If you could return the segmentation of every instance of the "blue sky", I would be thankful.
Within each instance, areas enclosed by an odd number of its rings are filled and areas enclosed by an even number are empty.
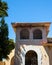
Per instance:
[[[8,11],[8,15],[10,16],[6,17],[6,21],[8,25],[9,29],[9,38],[11,38],[15,40],[15,34],[13,29],[11,25],[12,22],[19,22],[17,23],[22,22],[32,22],[30,23],[35,22],[52,22],[52,0],[2,0],[5,1],[8,3],[8,9],[9,7]],[[49,29],[50,31],[48,37],[52,37],[52,24],[51,24]]]

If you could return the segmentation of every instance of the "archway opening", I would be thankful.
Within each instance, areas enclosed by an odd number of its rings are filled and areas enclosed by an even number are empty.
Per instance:
[[[37,29],[33,31],[33,39],[42,39],[42,31],[38,29]]]
[[[28,29],[22,29],[20,32],[20,39],[29,39],[29,33]]]
[[[25,65],[38,65],[37,53],[34,51],[31,50],[27,52],[25,56]]]

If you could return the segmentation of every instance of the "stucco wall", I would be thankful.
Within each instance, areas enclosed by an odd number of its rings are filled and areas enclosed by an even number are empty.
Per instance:
[[[47,41],[46,28],[44,27],[36,27],[32,28],[34,27],[30,28],[26,28],[29,30],[29,35],[30,35],[29,39],[25,40],[23,39],[22,41],[20,38],[20,32],[22,28],[20,26],[18,29],[17,27],[16,35],[16,39],[15,52],[14,65],[25,65],[25,55],[27,51],[32,50],[36,51],[36,52],[38,55],[38,65],[49,65],[49,57],[46,51],[46,49],[40,44],[47,43]],[[40,29],[42,32],[42,39],[33,39],[33,31],[36,29]],[[23,27],[23,29],[24,29],[24,28]],[[25,52],[25,50],[26,50],[26,51]]]
[[[11,59],[10,65],[14,65],[14,55]]]
[[[43,42],[46,43],[47,42],[46,29],[45,27],[36,27],[32,28],[34,27],[30,28],[25,28],[25,29],[28,29],[29,31],[29,37],[30,35],[29,39],[24,40],[26,39],[21,40],[20,37],[20,31],[23,29],[24,29],[24,28],[20,28],[21,27],[17,28],[16,35],[16,45],[17,43],[24,44],[42,44]],[[33,31],[36,29],[40,29],[42,32],[42,39],[33,39]]]
[[[0,61],[0,65],[5,65],[5,62]]]
[[[39,56],[39,61],[41,61],[41,62],[39,62],[40,63],[40,65],[48,65],[49,64],[49,65],[52,65],[52,46],[45,46],[44,48],[43,46],[36,46],[35,44],[34,46],[28,45],[28,46],[20,46],[21,49],[22,50],[18,49],[18,50],[20,52],[19,54],[22,54],[19,57],[18,54],[16,53],[17,57],[15,57],[15,61],[16,63],[14,63],[14,58],[13,55],[12,56],[10,56],[11,59],[10,59],[10,61],[6,61],[6,62],[0,62],[0,65],[20,65],[20,62],[22,58],[24,62],[23,63],[25,62],[25,57],[24,57],[28,50],[29,51],[29,50],[33,50],[38,53],[37,54],[40,54],[38,55]],[[14,54],[14,52],[12,54]],[[46,59],[48,60],[46,61]],[[22,63],[21,65],[23,65]],[[49,63],[48,63],[49,60]],[[20,57],[21,56],[21,58]],[[23,56],[22,56],[23,55]],[[12,58],[11,57],[12,57]],[[23,58],[24,57],[24,58]],[[20,60],[20,61],[19,60]],[[47,64],[48,63],[48,64]]]
[[[45,47],[45,49],[49,57],[49,61],[50,65],[52,65],[52,46],[49,46]]]
[[[5,65],[11,65],[12,63],[11,64],[12,60],[11,59],[13,58],[15,51],[15,49],[13,49],[9,55],[9,59],[7,60],[5,60]]]
[[[15,55],[15,61],[14,65],[25,65],[25,56],[28,51],[32,50],[36,52],[38,56],[38,65],[49,65],[49,57],[44,47],[43,46],[33,45],[21,45],[20,48],[21,50],[18,49],[18,52],[16,49],[16,55],[15,53],[16,57]]]
[[[29,50],[33,50],[38,53],[37,54],[39,54],[39,61],[41,61],[41,62],[39,62],[40,63],[40,65],[48,65],[49,64],[49,65],[52,65],[52,46],[50,47],[48,46],[43,47],[43,46],[37,46],[35,45],[35,46],[32,46],[30,45],[30,46],[28,45],[28,46],[21,46],[20,48],[21,48],[21,50],[20,49],[18,51],[20,51],[22,55],[21,55],[21,57],[23,59],[22,61],[24,61],[25,62],[25,57],[24,56],[25,56],[26,53],[27,53],[27,51],[29,51]],[[11,58],[10,65],[20,65],[19,59],[20,60],[20,57],[17,56],[15,59],[16,63],[14,64],[14,57]],[[0,62],[0,65],[6,65],[5,63],[2,63]],[[8,65],[9,61],[8,61],[7,65]],[[46,61],[46,59],[48,60]],[[48,63],[48,61],[50,62]],[[14,52],[13,53],[14,54]],[[22,56],[23,55],[23,57]],[[38,49],[37,49],[38,48]],[[17,54],[17,53],[16,54]],[[24,57],[24,58],[23,58]],[[48,58],[48,59],[47,59]],[[47,63],[48,63],[48,64]]]

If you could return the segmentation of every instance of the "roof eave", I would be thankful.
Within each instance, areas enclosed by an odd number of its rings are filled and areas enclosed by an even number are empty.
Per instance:
[[[44,22],[42,23],[11,23],[14,30],[16,33],[16,28],[19,27],[33,27],[40,26],[38,27],[42,26],[40,27],[46,27],[48,29],[46,30],[47,32],[48,33],[51,22]]]

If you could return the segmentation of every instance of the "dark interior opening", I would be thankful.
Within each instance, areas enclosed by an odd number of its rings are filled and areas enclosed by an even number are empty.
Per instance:
[[[37,55],[36,52],[35,52],[31,50],[27,52],[25,56],[25,65],[38,65]]]

